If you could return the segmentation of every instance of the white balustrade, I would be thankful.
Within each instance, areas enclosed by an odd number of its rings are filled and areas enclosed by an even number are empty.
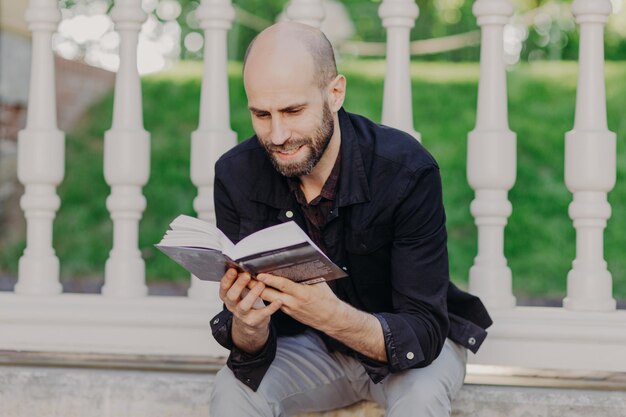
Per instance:
[[[479,0],[474,3],[473,10],[481,30],[480,78],[479,82],[476,127],[468,136],[467,176],[469,184],[475,191],[475,198],[471,204],[470,209],[478,229],[478,253],[469,272],[469,281],[470,291],[479,296],[489,308],[507,308],[514,307],[516,302],[512,292],[512,275],[503,252],[504,244],[504,228],[512,211],[512,206],[508,199],[508,192],[516,181],[516,135],[509,129],[508,122],[506,75],[503,57],[503,29],[513,13],[513,7],[510,0]]]
[[[387,32],[386,53],[386,74],[385,78],[382,117],[382,123],[386,125],[400,129],[414,136],[417,140],[421,140],[421,135],[414,129],[413,120],[412,94],[410,72],[410,32],[420,11],[414,0],[384,0],[379,8],[378,13]]]
[[[198,191],[198,195],[194,201],[194,208],[201,219],[215,222],[215,213],[213,200],[214,164],[221,155],[237,143],[237,136],[230,126],[230,119],[227,62],[227,33],[236,14],[230,0],[203,0],[197,11],[197,16],[204,33],[205,44],[204,51],[204,68],[202,84],[200,108],[200,117],[198,129],[191,134],[191,178]],[[188,295],[193,298],[216,299],[218,292],[217,284],[204,282],[193,276]]]
[[[137,65],[137,56],[138,34],[147,16],[141,8],[141,0],[116,0],[111,15],[120,36],[120,64],[116,79],[113,119],[111,129],[105,133],[104,154],[104,174],[106,181],[111,187],[111,193],[106,202],[107,208],[110,212],[113,223],[113,247],[105,266],[105,284],[102,290],[103,295],[117,297],[140,297],[147,294],[147,287],[145,283],[145,265],[138,247],[138,225],[147,202],[141,191],[149,177],[150,165],[150,137],[143,127],[141,88]]]
[[[567,296],[564,301],[564,307],[573,310],[615,310],[616,303],[612,296],[612,278],[603,256],[603,232],[611,212],[611,207],[607,200],[607,193],[614,187],[616,180],[616,135],[607,128],[604,70],[604,44],[603,37],[604,27],[611,12],[611,2],[607,0],[575,0],[572,9],[580,28],[579,73],[574,128],[566,134],[565,153],[565,178],[568,189],[573,193],[573,200],[569,207],[569,214],[576,230],[576,258],[568,275]]]
[[[187,297],[143,297],[146,293],[144,266],[137,244],[138,224],[146,203],[141,191],[149,176],[149,134],[143,129],[140,79],[137,72],[137,39],[144,18],[139,0],[117,0],[111,14],[121,39],[112,128],[105,135],[105,178],[112,190],[106,202],[114,224],[114,247],[106,264],[104,294],[60,294],[59,263],[52,247],[52,223],[60,202],[55,190],[64,176],[64,135],[56,127],[54,76],[51,36],[60,18],[56,0],[31,0],[26,16],[33,34],[32,73],[27,126],[19,135],[18,175],[26,190],[21,202],[27,222],[27,246],[19,265],[19,279],[14,293],[50,296],[28,297],[0,291],[0,350],[221,357],[228,354],[210,336],[206,320],[222,307],[215,284],[202,282],[194,278]],[[603,31],[610,9],[610,0],[574,0],[573,10],[580,27],[580,69],[574,129],[566,135],[566,184],[574,196],[569,210],[577,233],[577,254],[568,278],[568,294],[563,308],[516,307],[511,286],[511,273],[503,253],[505,226],[513,208],[507,198],[516,176],[516,136],[508,127],[506,80],[503,56],[503,29],[513,12],[512,0],[477,0],[473,8],[481,29],[481,63],[476,127],[468,136],[468,180],[476,195],[470,207],[478,229],[478,253],[470,272],[470,291],[482,297],[495,321],[479,354],[470,356],[471,363],[538,368],[626,371],[626,311],[616,309],[611,290],[611,277],[603,257],[603,231],[612,210],[606,198],[615,183],[615,135],[607,129],[603,61]],[[226,37],[235,15],[230,0],[203,0],[197,14],[205,35],[205,57],[198,129],[192,133],[191,178],[198,191],[193,205],[200,218],[215,221],[213,201],[214,162],[237,141],[230,127]],[[388,32],[388,68],[385,83],[383,122],[419,136],[412,127],[408,39],[419,10],[413,0],[384,0],[378,11]],[[287,10],[288,18],[319,27],[324,16],[321,0],[292,0]]]
[[[59,279],[59,262],[52,245],[52,226],[55,215],[60,206],[60,200],[56,192],[56,188],[64,178],[64,158],[65,140],[63,132],[57,129],[54,61],[51,42],[52,34],[56,29],[61,17],[56,0],[31,0],[26,11],[26,19],[32,32],[32,53],[29,102],[26,128],[18,133],[18,178],[25,187],[25,192],[21,199],[20,203],[25,215],[27,227],[27,245],[23,255],[19,261],[18,281],[14,291],[19,294],[38,295],[52,295],[60,293],[62,289]]]
[[[325,17],[325,11],[321,0],[291,0],[286,8],[286,14],[289,20],[309,25],[319,29]]]

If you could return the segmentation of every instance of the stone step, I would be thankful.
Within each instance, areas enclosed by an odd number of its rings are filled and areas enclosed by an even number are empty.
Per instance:
[[[208,417],[209,402],[215,371],[221,366],[221,362],[197,360],[177,361],[170,358],[128,358],[124,360],[87,355],[29,354],[13,352],[0,352],[0,417],[30,417],[35,416],[58,417],[201,417]],[[491,369],[491,373],[470,368],[465,384],[454,403],[452,415],[456,417],[521,417],[542,416],[595,417],[626,417],[626,376],[622,374],[571,374],[498,368]],[[374,403],[364,402],[342,410],[303,414],[298,417],[383,417],[383,410]],[[59,365],[60,357],[64,357],[63,366]]]

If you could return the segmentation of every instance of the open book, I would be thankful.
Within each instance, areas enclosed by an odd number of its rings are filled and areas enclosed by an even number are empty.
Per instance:
[[[306,233],[293,221],[266,228],[254,233],[234,244],[216,227],[208,222],[184,215],[180,215],[170,223],[170,228],[160,242],[155,246],[194,275],[203,280],[220,281],[229,266],[248,272],[253,276],[263,272],[288,278],[296,282],[310,284],[324,281],[328,281],[347,276],[345,272],[331,261],[310,239]]]

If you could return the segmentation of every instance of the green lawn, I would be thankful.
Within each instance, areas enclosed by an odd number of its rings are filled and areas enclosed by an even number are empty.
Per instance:
[[[518,171],[516,184],[509,195],[513,205],[513,213],[506,229],[505,252],[513,273],[515,294],[558,296],[565,295],[566,276],[574,256],[575,233],[567,213],[571,195],[565,187],[563,177],[564,133],[573,127],[577,67],[575,63],[538,63],[518,66],[508,73],[510,126],[518,137]],[[190,133],[197,128],[202,67],[199,63],[184,62],[167,72],[143,79],[144,123],[152,138],[151,178],[144,191],[149,203],[140,227],[140,241],[149,280],[188,279],[183,270],[151,246],[160,239],[170,220],[180,213],[193,214],[192,201],[196,192],[189,179]],[[476,253],[476,230],[468,210],[473,194],[466,181],[466,134],[474,128],[478,73],[477,64],[416,63],[412,66],[414,126],[422,134],[423,142],[440,162],[444,185],[444,196],[448,219],[451,274],[456,282],[465,285],[469,268]],[[104,204],[109,191],[102,174],[102,139],[111,122],[112,95],[91,108],[80,127],[67,135],[66,179],[59,188],[62,204],[55,225],[55,248],[61,260],[62,276],[101,275],[111,246],[112,226]],[[618,134],[618,183],[609,198],[614,210],[605,235],[605,254],[613,276],[616,297],[626,298],[626,256],[619,256],[626,248],[626,187],[623,180],[626,173],[626,157],[623,142],[626,132],[626,64],[614,63],[607,66],[609,128]],[[385,63],[378,61],[343,61],[339,68],[348,78],[347,110],[380,120]],[[241,140],[252,133],[238,64],[230,64],[231,124]],[[24,242],[7,247],[0,259],[0,269],[14,271]]]

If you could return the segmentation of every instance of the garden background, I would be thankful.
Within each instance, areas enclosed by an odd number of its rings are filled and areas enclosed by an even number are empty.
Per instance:
[[[545,297],[559,299],[565,296],[567,274],[575,255],[574,229],[566,210],[573,197],[564,184],[564,134],[573,127],[577,74],[578,33],[569,9],[571,1],[515,0],[516,14],[505,30],[507,53],[510,127],[517,135],[518,168],[516,184],[508,195],[514,209],[505,232],[505,254],[513,273],[514,293],[519,297]],[[154,248],[172,218],[181,213],[193,215],[192,202],[197,192],[189,177],[190,133],[197,129],[202,68],[201,31],[193,14],[199,3],[192,1],[143,1],[155,28],[153,38],[161,39],[176,26],[173,46],[162,54],[162,68],[142,78],[145,129],[151,134],[151,177],[144,191],[148,204],[140,225],[140,243],[149,283],[174,282],[188,286],[187,273]],[[467,133],[474,128],[479,67],[478,62],[479,46],[471,34],[478,30],[469,0],[419,0],[420,14],[411,36],[415,41],[467,34],[465,47],[428,54],[415,54],[411,64],[414,122],[424,144],[440,163],[448,221],[451,279],[466,287],[468,272],[476,252],[476,229],[468,209],[474,195],[466,180]],[[103,133],[111,127],[113,91],[91,106],[76,125],[66,133],[66,176],[58,190],[62,203],[54,224],[54,247],[61,262],[61,282],[88,280],[102,283],[103,267],[112,244],[112,224],[104,202],[110,191],[102,176]],[[605,257],[613,276],[616,298],[626,299],[626,186],[625,123],[626,93],[626,15],[622,0],[613,0],[614,12],[606,32],[608,128],[618,134],[617,185],[608,197],[614,211],[605,233]],[[343,0],[349,22],[339,36],[339,70],[349,78],[345,109],[380,121],[385,64],[381,57],[357,55],[341,45],[384,42],[385,33],[377,14],[378,0]],[[231,124],[240,141],[253,134],[241,78],[241,57],[253,36],[280,16],[286,1],[272,0],[234,0],[238,18],[229,34]],[[112,26],[98,36],[78,41],[68,34],[55,38],[57,54],[94,65],[114,66],[115,42],[111,40]],[[23,218],[17,217],[0,237],[0,275],[15,276],[25,241]],[[61,1],[65,20],[105,14],[111,7],[110,1]]]

